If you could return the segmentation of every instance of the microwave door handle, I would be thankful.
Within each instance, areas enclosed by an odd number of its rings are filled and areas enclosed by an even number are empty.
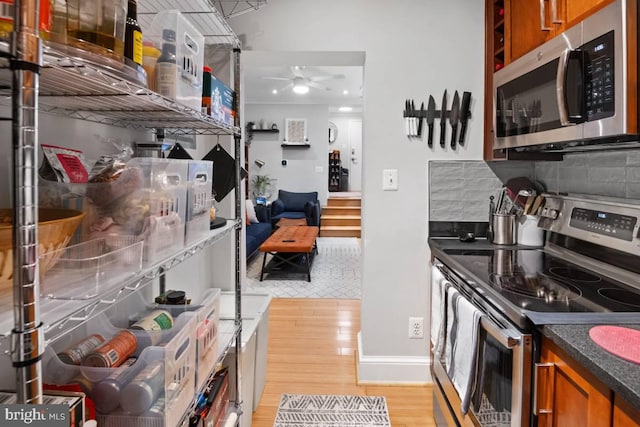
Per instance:
[[[569,126],[581,123],[585,121],[586,113],[582,97],[578,100],[579,104],[579,111],[569,111],[569,107],[567,101],[569,70],[571,68],[575,73],[575,68],[569,67],[571,62],[579,61],[578,73],[580,74],[579,79],[584,79],[584,63],[583,52],[579,50],[564,49],[559,61],[556,79],[557,95],[557,102],[561,125],[564,126]]]
[[[559,112],[560,120],[562,126],[568,126],[572,124],[570,120],[566,100],[566,83],[567,71],[569,59],[570,49],[565,49],[562,54],[559,61],[556,80],[557,96],[557,103]]]
[[[483,329],[504,347],[510,349],[517,346],[520,342],[519,332],[515,331],[511,329],[504,329],[499,327],[496,323],[489,319],[489,317],[485,315],[481,319],[480,323]]]

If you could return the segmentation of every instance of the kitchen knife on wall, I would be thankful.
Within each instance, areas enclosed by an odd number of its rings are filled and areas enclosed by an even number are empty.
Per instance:
[[[435,112],[436,112],[435,101],[432,95],[429,96],[427,111],[426,116],[426,120],[428,128],[428,138],[427,142],[430,149],[433,145],[433,136]]]
[[[454,151],[456,147],[457,130],[459,117],[459,109],[460,105],[459,104],[460,101],[457,89],[454,93],[454,95],[450,115],[449,117],[452,129],[451,140],[451,147]]]
[[[417,132],[417,124],[415,111],[415,105],[413,100],[411,100],[411,107],[410,111],[411,123],[411,136],[416,136]]]
[[[422,102],[420,108],[417,120],[418,120],[418,124],[417,135],[419,137],[421,137],[422,133],[423,122],[424,104],[424,102]]]
[[[405,101],[405,108],[403,113],[404,121],[405,134],[408,136],[410,135],[409,122],[409,101],[407,98]]]
[[[445,146],[445,141],[446,123],[447,101],[447,90],[445,89],[442,100],[440,116],[440,145],[443,149]]]
[[[464,141],[467,125],[469,118],[470,108],[471,92],[464,91],[463,93],[460,114],[461,127],[460,129],[459,144],[464,146]]]

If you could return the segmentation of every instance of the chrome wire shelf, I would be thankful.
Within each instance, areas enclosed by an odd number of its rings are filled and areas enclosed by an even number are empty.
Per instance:
[[[147,89],[143,84],[134,82],[135,78],[130,75],[128,80],[122,76],[128,72],[124,67],[120,70],[93,62],[84,58],[74,57],[50,47],[45,47],[42,70],[40,80],[39,105],[40,111],[99,123],[141,130],[161,128],[172,129],[168,133],[186,133],[206,135],[240,135],[241,128],[228,125]],[[0,92],[7,103],[10,99],[11,72],[3,68],[0,72]]]
[[[180,10],[181,13],[188,16],[189,20],[205,38],[205,43],[222,46],[228,46],[232,48],[240,48],[241,44],[238,38],[224,18],[216,8],[214,0],[138,0],[138,20],[143,28],[148,28],[155,14],[163,10]],[[261,3],[254,1],[250,3]]]
[[[232,18],[248,12],[254,11],[267,4],[268,0],[213,0],[214,5],[226,19]]]
[[[218,229],[212,230],[208,236],[190,245],[183,248],[177,253],[142,270],[123,282],[119,287],[87,300],[68,300],[41,298],[41,316],[45,326],[45,339],[47,343],[51,343],[81,325],[89,319],[103,312],[113,305],[121,301],[132,293],[137,292],[170,269],[180,264],[194,255],[232,233],[235,228],[240,227],[240,220],[228,220],[226,225]],[[5,347],[9,340],[4,339],[10,336],[13,323],[10,310],[5,310],[0,320],[0,354],[8,354],[9,349]]]
[[[203,382],[203,387],[199,390],[196,391],[195,396],[189,408],[185,413],[177,426],[181,427],[185,427],[188,425],[189,415],[193,414],[198,403],[198,396],[203,393],[212,380],[219,369],[225,358],[235,343],[236,338],[240,332],[242,327],[233,320],[219,319],[217,346],[218,356],[216,361],[213,366],[212,370],[208,373],[207,380]]]

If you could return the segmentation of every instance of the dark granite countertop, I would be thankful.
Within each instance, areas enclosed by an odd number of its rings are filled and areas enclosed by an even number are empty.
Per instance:
[[[595,325],[544,325],[541,330],[543,334],[554,342],[580,364],[591,372],[616,394],[621,396],[636,408],[640,409],[640,364],[627,361],[610,353],[592,341],[589,336],[589,330]],[[640,324],[623,326],[640,330]]]
[[[578,362],[597,377],[615,393],[621,396],[636,408],[640,408],[640,364],[629,362],[608,352],[592,341],[589,336],[589,330],[597,324],[565,324],[538,326],[541,333],[552,340]],[[436,256],[446,263],[452,261],[443,250],[448,249],[467,249],[471,250],[494,249],[511,249],[532,248],[527,246],[501,246],[492,244],[485,239],[478,239],[474,242],[468,243],[462,242],[457,238],[438,238],[429,238],[429,244],[433,256]],[[625,324],[624,326],[640,330],[640,315],[637,324]],[[458,269],[464,267],[457,264]]]

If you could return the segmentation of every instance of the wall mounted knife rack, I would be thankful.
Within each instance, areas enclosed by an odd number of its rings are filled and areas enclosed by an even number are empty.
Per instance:
[[[433,113],[424,107],[424,102],[421,102],[420,108],[416,109],[413,100],[409,99],[405,100],[405,109],[402,114],[405,119],[405,133],[408,137],[412,138],[416,137],[421,139],[422,135],[423,120],[426,120],[429,115],[433,116],[434,123],[436,119],[445,120],[440,125],[441,130],[440,141],[441,148],[445,148],[443,131],[447,120],[451,125],[454,133],[451,136],[451,148],[455,150],[456,140],[460,145],[464,145],[467,122],[472,118],[472,114],[470,110],[471,98],[471,92],[463,92],[462,106],[458,97],[458,91],[455,91],[454,102],[457,97],[458,104],[456,112],[458,116],[453,123],[451,119],[453,108],[453,104],[451,109],[434,109]],[[433,148],[433,128],[435,124],[432,124],[429,128],[429,135],[427,140],[429,148]],[[458,122],[461,124],[459,139],[457,133]],[[431,103],[435,106],[435,101],[431,95],[429,97]],[[446,104],[446,89],[443,98],[443,105]],[[407,119],[418,119],[416,120],[406,120]]]

